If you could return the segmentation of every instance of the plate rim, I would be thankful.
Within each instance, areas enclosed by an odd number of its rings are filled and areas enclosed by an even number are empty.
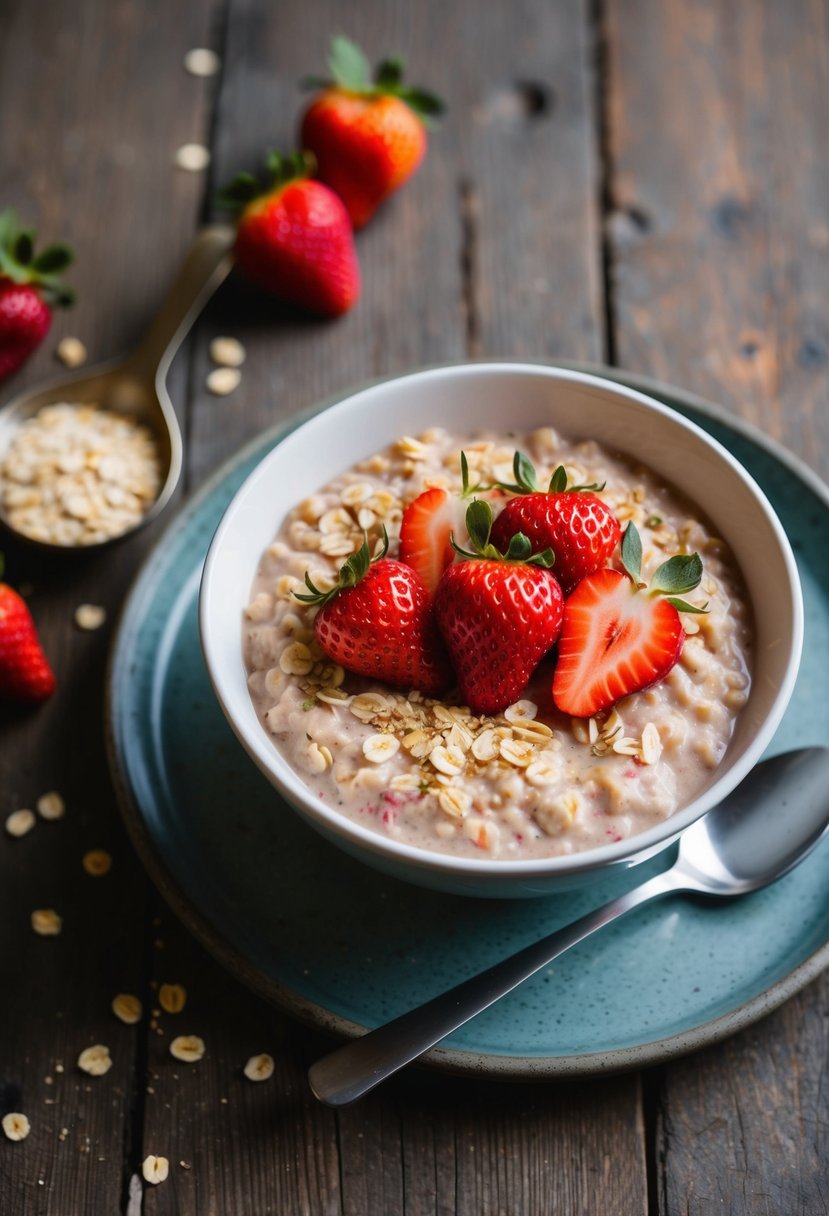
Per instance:
[[[325,409],[369,384],[379,384],[410,373],[401,371],[344,388],[254,436],[223,461],[168,523],[140,564],[120,607],[109,650],[104,689],[104,736],[108,765],[119,811],[139,859],[166,903],[192,934],[225,969],[277,1008],[320,1030],[349,1040],[361,1036],[369,1028],[328,1010],[261,972],[224,935],[180,888],[153,839],[136,796],[129,783],[116,742],[114,723],[115,686],[131,605],[144,581],[149,578],[171,534],[184,528],[211,494],[241,463]],[[421,1059],[418,1065],[464,1076],[516,1081],[595,1076],[654,1065],[721,1041],[774,1011],[829,967],[829,939],[814,952],[771,986],[734,1009],[690,1029],[649,1042],[605,1051],[557,1056],[536,1056],[492,1054],[438,1046]],[[829,511],[829,487],[805,461],[749,422],[705,398],[652,377],[600,364],[568,359],[487,359],[463,360],[471,364],[522,362],[585,372],[664,397],[720,423],[765,450],[806,484]],[[458,365],[455,359],[411,369],[417,371]]]

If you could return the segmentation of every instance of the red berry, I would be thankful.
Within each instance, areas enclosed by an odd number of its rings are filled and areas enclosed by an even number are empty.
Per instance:
[[[584,577],[603,567],[621,539],[621,526],[606,505],[591,491],[566,490],[556,493],[534,492],[510,499],[494,523],[492,531],[493,543],[500,548],[517,532],[523,532],[535,548],[551,548],[555,555],[554,571],[566,594]]]
[[[220,195],[224,206],[241,211],[234,248],[235,263],[250,281],[279,298],[319,316],[338,316],[353,306],[360,293],[360,274],[350,221],[341,200],[325,184],[307,179],[308,165],[301,155],[285,159],[272,152],[267,160],[268,185],[263,189],[252,174],[240,174]]]
[[[61,273],[72,261],[72,251],[64,245],[54,245],[35,255],[35,235],[32,231],[20,228],[14,212],[8,209],[0,213],[0,381],[17,370],[43,340],[51,325],[53,306],[71,304],[73,293],[59,282]]]
[[[370,560],[367,539],[360,550],[346,561],[340,571],[337,586],[329,592],[320,592],[306,575],[311,594],[296,597],[306,602],[321,604],[314,625],[316,640],[328,657],[349,671],[399,687],[418,690],[429,695],[439,695],[453,683],[453,677],[444,646],[436,629],[430,596],[417,574],[404,563],[381,556]]]
[[[403,63],[395,59],[380,64],[372,81],[365,54],[347,38],[334,38],[329,61],[332,80],[315,82],[327,86],[310,103],[301,122],[301,146],[311,151],[316,159],[318,176],[341,196],[356,230],[368,222],[379,204],[411,177],[426,154],[427,138],[423,118],[439,114],[443,108],[438,99],[418,89],[403,86]]]
[[[574,717],[590,717],[625,697],[662,679],[679,659],[685,635],[678,611],[705,612],[677,597],[699,586],[703,567],[697,554],[672,557],[653,573],[649,590],[641,580],[641,541],[633,524],[629,524],[623,537],[621,555],[625,570],[603,569],[586,577],[566,600],[553,683],[553,698],[558,709]]]
[[[430,594],[434,594],[443,571],[453,562],[455,555],[450,539],[454,534],[456,541],[463,537],[465,530],[463,524],[463,507],[460,499],[441,488],[431,487],[414,499],[404,510],[400,531],[400,559],[416,571]]]
[[[0,698],[33,704],[44,701],[54,692],[56,685],[55,677],[40,645],[31,613],[19,594],[6,584],[0,582]]]
[[[563,596],[558,582],[549,569],[515,562],[472,558],[447,568],[441,580],[435,601],[435,614],[456,671],[461,695],[474,713],[497,714],[520,698],[540,660],[555,643],[560,630]]]

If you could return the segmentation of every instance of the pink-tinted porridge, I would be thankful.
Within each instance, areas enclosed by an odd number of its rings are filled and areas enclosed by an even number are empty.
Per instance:
[[[515,860],[571,853],[627,838],[664,820],[703,789],[723,756],[750,683],[751,620],[742,582],[724,543],[713,534],[701,511],[632,460],[611,454],[594,441],[569,442],[547,427],[526,435],[457,437],[435,428],[415,439],[407,437],[356,465],[297,505],[261,559],[244,619],[243,644],[251,696],[264,727],[290,764],[319,798],[355,821],[426,850]],[[403,508],[429,485],[460,490],[460,451],[467,453],[472,483],[512,482],[512,456],[517,447],[532,458],[542,485],[560,463],[575,484],[606,483],[600,495],[623,525],[632,519],[643,538],[645,578],[672,554],[699,552],[704,570],[701,586],[689,599],[709,605],[706,615],[682,614],[687,635],[680,661],[661,683],[631,696],[596,718],[572,721],[554,709],[550,693],[552,661],[543,662],[522,698],[497,717],[476,716],[450,696],[439,701],[353,676],[325,657],[313,638],[314,609],[296,600],[307,570],[318,588],[333,586],[339,566],[360,546],[365,529],[373,542],[385,525],[394,557]]]

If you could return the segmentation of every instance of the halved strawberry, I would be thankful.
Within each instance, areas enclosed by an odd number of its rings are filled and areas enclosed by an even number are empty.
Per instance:
[[[694,607],[675,596],[693,590],[699,583],[703,567],[697,554],[672,558],[657,569],[648,590],[641,580],[641,541],[633,524],[629,524],[622,542],[622,556],[625,572],[606,568],[584,578],[565,602],[552,689],[555,706],[572,717],[589,717],[665,677],[680,657],[685,635],[678,611],[705,612],[705,608]]]
[[[451,542],[452,535],[457,535],[463,516],[462,504],[457,496],[437,487],[432,487],[423,492],[404,509],[400,531],[400,560],[416,571],[430,594],[434,594],[443,571],[453,562],[455,555]]]

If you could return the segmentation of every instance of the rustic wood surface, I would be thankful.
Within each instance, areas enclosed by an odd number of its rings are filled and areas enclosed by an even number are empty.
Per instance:
[[[0,8],[0,206],[14,205],[48,237],[76,245],[78,302],[0,399],[52,373],[58,336],[77,333],[95,360],[124,350],[139,337],[220,182],[295,137],[298,75],[321,66],[330,32],[351,32],[373,56],[399,48],[417,78],[446,95],[451,109],[420,173],[358,238],[365,290],[358,308],[336,324],[301,322],[233,280],[222,289],[174,366],[171,386],[188,445],[182,494],[196,488],[227,453],[266,426],[353,382],[431,362],[484,354],[605,360],[694,389],[761,425],[829,477],[829,174],[824,143],[829,121],[829,5],[817,0],[518,0],[514,3],[255,0],[42,0],[6,0]],[[0,1140],[0,1213],[125,1213],[467,1216],[809,1214],[829,1210],[829,1109],[825,1078],[828,981],[822,978],[772,1016],[725,1043],[659,1069],[591,1082],[535,1086],[472,1082],[414,1070],[347,1111],[328,1112],[310,1098],[304,1071],[327,1041],[277,1013],[226,975],[166,910],[143,874],[121,827],[105,765],[101,726],[104,665],[115,619],[130,579],[164,523],[108,554],[54,564],[5,543],[8,576],[23,585],[62,682],[59,695],[35,713],[0,710],[0,816],[55,788],[67,799],[66,818],[0,844],[0,1107],[28,1113],[33,1132],[22,1144]],[[226,399],[205,392],[208,341],[222,331],[238,335],[248,350],[241,389]],[[74,1067],[79,1051],[92,1042],[108,1043],[115,1063],[105,1078],[87,1078]],[[181,1031],[202,1034],[209,1050],[198,1066],[176,1066],[166,1046]],[[218,50],[223,71],[212,81],[186,75],[181,58],[195,45]],[[206,174],[175,169],[175,150],[187,141],[208,143],[214,158]],[[137,1027],[122,1026],[109,1011],[116,991],[141,994],[147,1014]],[[34,907],[55,907],[65,919],[62,936],[41,940],[28,927]],[[274,1079],[256,1087],[240,1076],[245,1059],[264,1050],[278,1061]],[[107,627],[91,635],[73,627],[73,609],[84,601],[107,606]],[[159,982],[186,986],[185,1012],[155,1015]],[[113,872],[97,880],[83,873],[80,857],[92,846],[112,852]],[[170,1157],[170,1179],[154,1189],[139,1179],[146,1153]]]

